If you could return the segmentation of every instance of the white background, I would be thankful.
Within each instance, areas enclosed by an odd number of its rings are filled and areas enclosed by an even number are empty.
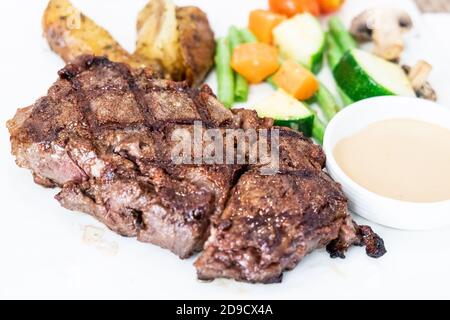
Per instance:
[[[246,299],[379,298],[450,298],[450,250],[448,244],[449,228],[424,232],[409,232],[390,229],[370,223],[384,239],[389,253],[377,260],[367,257],[362,248],[352,248],[344,261],[330,259],[324,250],[318,250],[303,260],[294,271],[286,273],[282,284],[266,285],[251,285],[225,280],[204,283],[197,281],[192,259],[182,261],[169,252],[153,246],[115,235],[89,216],[64,210],[53,198],[57,191],[44,189],[34,184],[29,171],[17,168],[10,153],[9,136],[4,123],[15,114],[16,108],[28,106],[45,93],[56,77],[56,73],[63,65],[61,59],[50,51],[42,35],[40,21],[46,0],[0,1],[0,65],[1,97],[0,120],[0,298],[80,298],[211,299],[215,298]],[[450,29],[450,18],[446,15],[421,17],[410,1],[402,0],[394,4],[408,10],[414,17],[417,27],[408,37],[408,50],[406,60],[413,61],[420,57],[431,61],[435,68],[432,78],[433,85],[437,88],[441,103],[450,105],[448,33]],[[73,0],[77,7],[109,31],[128,50],[133,51],[135,37],[135,20],[138,12],[145,4],[147,0]],[[245,26],[249,9],[266,6],[266,0],[230,0],[226,1],[200,0],[175,1],[178,5],[189,4],[199,5],[207,12],[217,35],[223,35],[231,24]],[[341,15],[348,22],[354,14],[373,3],[394,1],[349,0]],[[88,226],[99,228],[103,234],[103,241],[93,244],[82,240]],[[265,85],[253,88],[250,106],[271,92]],[[328,76],[325,72],[320,76],[327,82]],[[214,76],[208,81],[214,86]]]

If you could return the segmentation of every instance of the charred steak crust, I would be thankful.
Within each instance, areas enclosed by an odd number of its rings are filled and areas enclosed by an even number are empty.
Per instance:
[[[199,278],[207,280],[218,277],[234,278],[245,281],[270,283],[280,281],[283,271],[292,269],[308,253],[317,247],[321,247],[337,238],[340,229],[347,216],[347,202],[337,184],[331,182],[325,174],[309,168],[282,173],[274,176],[263,176],[253,171],[248,172],[241,177],[219,222],[213,226],[210,238],[205,246],[205,250],[196,263]]]
[[[90,214],[119,234],[161,246],[184,258],[204,249],[203,253],[195,264],[200,279],[224,277],[253,282],[271,282],[280,280],[283,271],[292,269],[309,251],[328,244],[331,252],[344,252],[351,244],[366,245],[369,256],[378,256],[384,253],[383,241],[368,228],[360,228],[352,222],[346,208],[346,200],[339,186],[322,171],[326,160],[323,151],[300,133],[280,127],[280,172],[273,176],[261,176],[257,165],[174,165],[171,160],[172,133],[179,128],[193,130],[194,121],[201,121],[204,128],[226,129],[273,128],[273,120],[258,118],[253,110],[228,110],[219,103],[208,86],[192,89],[184,82],[179,83],[153,78],[143,70],[130,69],[127,65],[113,62],[103,57],[81,56],[60,71],[59,78],[49,90],[47,95],[30,107],[19,109],[14,118],[8,122],[13,153],[18,165],[32,171],[35,182],[44,186],[62,188],[56,198],[65,208]]]

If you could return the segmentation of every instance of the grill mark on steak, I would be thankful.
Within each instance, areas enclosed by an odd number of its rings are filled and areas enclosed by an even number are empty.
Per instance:
[[[196,110],[200,116],[203,122],[207,123],[211,123],[211,118],[208,110],[205,103],[200,95],[200,92],[194,91],[190,91],[189,94],[190,97],[194,103]]]
[[[321,148],[299,133],[289,129],[273,127],[273,120],[259,118],[253,110],[227,110],[217,101],[209,86],[193,89],[186,84],[151,78],[142,70],[134,70],[101,57],[82,56],[59,72],[60,78],[49,90],[47,96],[38,100],[34,106],[19,110],[14,118],[8,122],[13,153],[19,166],[31,169],[36,182],[45,186],[62,188],[56,199],[66,208],[91,214],[115,232],[166,248],[185,259],[205,247],[195,264],[200,279],[223,277],[252,282],[280,282],[284,270],[291,270],[307,254],[316,248],[327,246],[332,256],[341,256],[352,245],[365,245],[368,256],[377,257],[385,253],[383,241],[368,227],[356,225],[347,213],[347,201],[339,186],[324,172],[325,156]],[[230,129],[280,129],[280,170],[275,176],[260,176],[259,165],[173,165],[170,156],[172,131],[179,128],[193,130],[194,121],[202,121],[203,128]]]
[[[76,98],[80,107],[81,114],[83,119],[83,122],[86,123],[90,130],[87,132],[91,133],[91,130],[98,127],[97,122],[97,120],[93,117],[90,106],[90,102],[87,99],[82,89],[82,84],[77,81],[76,81],[74,77],[71,77],[66,80],[70,81],[72,87],[75,93]],[[51,139],[48,140],[51,141]]]
[[[138,108],[140,111],[145,120],[145,124],[148,126],[152,126],[155,122],[155,120],[152,114],[148,112],[148,111],[145,106],[144,94],[137,84],[129,69],[125,67],[125,71],[121,71],[121,73],[127,81],[129,87],[134,96],[137,103]]]
[[[89,126],[90,132],[99,132],[103,130],[126,128],[133,126],[140,126],[143,124],[123,123],[125,124],[117,123],[100,124],[91,107],[91,101],[87,98],[88,94],[83,89],[83,84],[76,78],[79,74],[86,70],[97,66],[101,66],[110,68],[118,74],[128,84],[128,88],[132,93],[134,97],[139,111],[143,118],[146,119],[146,125],[151,126],[155,121],[148,112],[145,111],[145,105],[143,102],[143,96],[132,75],[129,69],[124,64],[113,63],[104,57],[83,56],[80,60],[80,66],[76,68],[71,64],[62,69],[59,73],[62,78],[70,81],[75,92],[80,105],[81,105],[81,112]],[[96,97],[96,93],[101,95],[104,88],[94,88],[89,91],[89,95],[91,98]],[[114,91],[123,92],[123,88],[109,87],[106,89],[110,92]]]

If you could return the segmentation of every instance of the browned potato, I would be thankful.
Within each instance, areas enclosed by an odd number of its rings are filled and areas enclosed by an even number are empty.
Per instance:
[[[99,56],[107,56],[111,61],[126,63],[134,67],[144,67],[152,71],[153,75],[169,78],[177,81],[186,80],[193,85],[199,85],[213,65],[214,52],[215,46],[213,33],[210,27],[206,14],[196,7],[176,7],[171,0],[151,0],[138,15],[137,26],[138,35],[136,51],[132,56],[113,38],[111,34],[77,9],[67,0],[50,0],[42,20],[44,34],[51,48],[67,62],[82,54],[91,54]]]
[[[52,50],[62,57],[65,62],[69,62],[79,55],[83,54],[106,55],[110,59],[117,62],[132,63],[131,55],[118,44],[113,38],[108,31],[97,25],[94,21],[87,17],[77,9],[67,0],[50,0],[42,20],[44,34]]]
[[[177,80],[184,80],[184,70],[179,41],[178,25],[176,15],[176,8],[171,0],[151,0],[141,11],[138,16],[137,23],[137,37],[136,50],[134,54],[137,57],[146,59],[159,61],[165,70],[170,74],[172,79]]]
[[[176,7],[171,0],[151,0],[142,10],[139,14],[137,22],[138,37],[135,55],[139,57],[144,57],[149,60],[158,60],[174,80],[186,80],[194,86],[198,85],[203,81],[213,64],[215,47],[214,36],[205,13],[196,7]]]
[[[185,76],[189,83],[195,86],[200,85],[213,65],[215,50],[215,45],[214,34],[210,27],[208,19],[205,13],[197,7],[178,7],[176,14],[178,23],[179,39],[185,72]]]

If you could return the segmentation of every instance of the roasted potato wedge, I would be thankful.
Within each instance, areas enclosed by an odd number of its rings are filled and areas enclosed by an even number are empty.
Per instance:
[[[142,10],[139,14],[137,22],[138,39],[135,53],[136,57],[144,57],[149,60],[158,60],[170,74],[173,80],[186,80],[193,85],[198,85],[203,81],[213,64],[215,47],[214,36],[205,13],[196,7],[176,7],[171,0],[151,0]]]
[[[207,16],[199,9],[195,7],[176,7],[171,0],[151,0],[139,13],[137,21],[137,44],[135,52],[131,54],[121,47],[108,31],[101,27],[77,9],[67,0],[50,0],[43,16],[42,23],[44,34],[52,50],[62,57],[65,62],[69,62],[81,54],[91,54],[99,56],[107,56],[111,61],[126,63],[134,67],[143,67],[151,71],[154,76],[169,78],[177,81],[186,80],[192,85],[197,86],[202,82],[213,64],[215,46],[213,33],[210,27]]]
[[[137,35],[136,50],[134,54],[135,57],[159,61],[165,70],[170,74],[172,79],[179,81],[184,79],[184,71],[182,58],[179,41],[178,26],[176,15],[176,7],[172,1],[168,0],[151,0],[141,11],[138,16],[137,23]]]
[[[178,24],[179,40],[185,73],[185,77],[188,82],[194,85],[200,85],[213,65],[215,50],[215,45],[214,34],[209,24],[207,16],[203,11],[196,7],[178,7],[176,13]]]
[[[196,7],[176,7],[171,0],[151,0],[139,14],[137,22],[138,37],[136,47],[135,56],[144,58],[148,60],[158,60],[174,80],[186,80],[194,86],[199,85],[205,78],[213,63],[215,46],[214,35],[209,24],[208,18],[205,13]]]
[[[113,38],[108,31],[97,25],[94,21],[87,17],[70,3],[68,0],[50,0],[43,16],[42,23],[44,34],[52,50],[62,57],[65,62],[69,62],[81,54],[92,54],[100,56],[106,56],[113,61],[127,63],[132,63],[132,56],[118,44]]]

